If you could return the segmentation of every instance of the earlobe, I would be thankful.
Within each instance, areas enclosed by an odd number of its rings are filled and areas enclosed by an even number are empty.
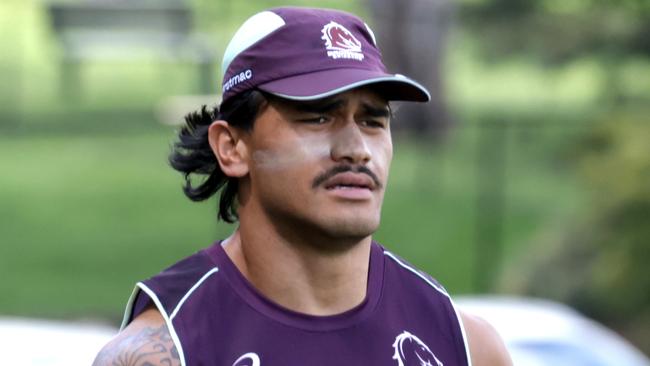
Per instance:
[[[214,154],[217,159],[221,169],[226,176],[240,178],[248,174],[248,168],[247,149],[245,143],[240,137],[241,132],[236,129],[223,120],[216,120],[210,126],[208,132],[208,140],[211,148]]]

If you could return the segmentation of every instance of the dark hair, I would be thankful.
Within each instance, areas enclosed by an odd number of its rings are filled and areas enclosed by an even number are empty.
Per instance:
[[[218,218],[227,222],[232,223],[238,220],[236,201],[238,186],[238,179],[226,176],[220,168],[219,164],[208,142],[208,129],[214,120],[226,120],[230,125],[247,131],[251,131],[260,108],[267,99],[263,93],[257,90],[250,90],[235,97],[222,106],[221,111],[216,106],[210,110],[204,105],[199,111],[192,112],[185,116],[185,124],[178,133],[178,140],[174,143],[168,160],[172,168],[182,173],[185,179],[183,190],[186,196],[193,201],[202,201],[208,199],[222,188],[218,208]],[[196,182],[197,176],[202,177]]]

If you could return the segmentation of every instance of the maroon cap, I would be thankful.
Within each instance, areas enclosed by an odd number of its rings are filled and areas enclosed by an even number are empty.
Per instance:
[[[256,88],[287,99],[298,100],[312,100],[326,97],[358,87],[372,84],[380,87],[381,92],[388,100],[418,101],[423,102],[430,100],[430,95],[426,88],[406,76],[388,73],[384,65],[373,33],[366,23],[352,14],[337,10],[296,7],[282,7],[268,10],[255,14],[240,27],[226,48],[223,61],[222,103],[244,91]]]

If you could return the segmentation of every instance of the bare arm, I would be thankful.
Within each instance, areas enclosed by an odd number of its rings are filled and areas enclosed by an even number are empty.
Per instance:
[[[497,331],[486,321],[479,317],[465,313],[461,311],[460,313],[464,326],[467,335],[472,362],[473,366],[512,366],[512,362],[504,343]]]
[[[180,360],[177,350],[170,335],[167,327],[160,313],[155,308],[149,308],[140,315],[101,350],[94,361],[93,366],[180,366]]]

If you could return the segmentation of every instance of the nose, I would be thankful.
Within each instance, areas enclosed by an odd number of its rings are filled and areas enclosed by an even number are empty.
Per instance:
[[[371,153],[366,141],[364,135],[356,121],[350,120],[341,126],[332,137],[333,139],[331,153],[331,157],[334,161],[352,164],[365,164],[371,160]]]

